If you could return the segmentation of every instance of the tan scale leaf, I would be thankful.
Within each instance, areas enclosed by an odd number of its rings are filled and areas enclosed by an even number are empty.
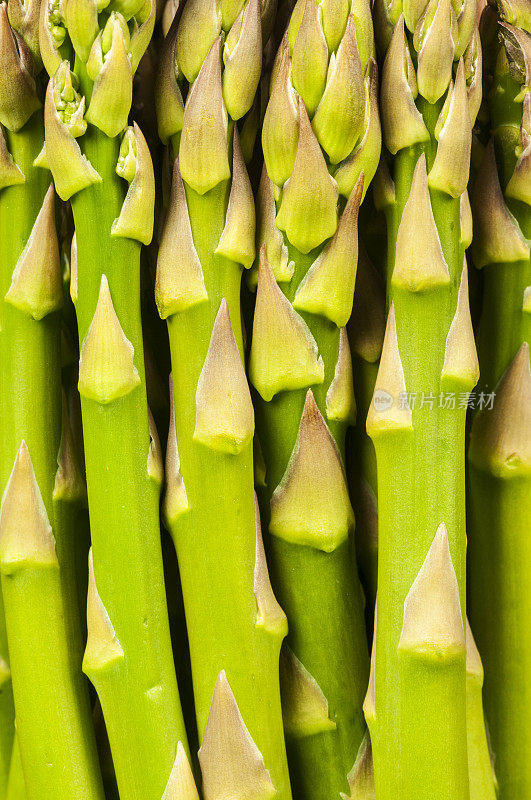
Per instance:
[[[228,306],[225,297],[221,303],[213,328],[208,351],[198,383],[196,394],[196,421],[193,439],[215,450],[235,454],[239,453],[251,442],[254,431],[254,412],[244,367],[232,328]]]
[[[412,414],[407,399],[407,393],[404,374],[398,346],[394,304],[391,304],[389,311],[378,373],[371,403],[367,417],[366,426],[367,432],[372,439],[379,435],[395,430],[412,430]]]
[[[107,404],[130,393],[140,384],[141,380],[133,360],[134,352],[133,345],[126,337],[114,309],[107,277],[102,275],[98,300],[93,319],[81,347],[79,367],[79,376],[78,387],[81,395],[102,404]]]
[[[57,460],[58,466],[55,478],[53,496],[53,501],[74,502],[80,502],[86,499],[86,487],[79,464],[75,448],[68,410],[68,406],[64,390],[62,390],[62,430],[59,451]]]
[[[336,724],[329,716],[329,707],[325,695],[315,679],[291,650],[288,645],[284,644],[281,651],[280,662],[280,678],[284,731],[287,737],[301,738],[336,729]]]
[[[269,773],[265,767],[263,759],[246,726],[224,670],[219,673],[215,687],[205,732],[199,754],[199,759],[203,781],[203,793],[205,800],[269,800],[277,793]]]
[[[404,602],[403,626],[398,647],[400,651],[415,654],[422,658],[439,660],[453,658],[465,653],[465,636],[461,611],[458,584],[450,552],[446,525],[442,522],[437,531],[424,562]]]
[[[155,298],[159,314],[163,319],[208,300],[201,263],[194,245],[185,191],[179,167],[179,160],[175,159],[174,163],[169,208],[164,224],[158,254],[155,287]]]
[[[189,510],[190,506],[181,472],[181,468],[177,442],[173,384],[173,377],[170,373],[169,384],[170,406],[170,415],[166,456],[166,467],[165,471],[166,479],[165,495],[163,505],[163,511],[166,522],[170,528],[174,524],[181,514]]]
[[[252,265],[255,255],[255,234],[256,226],[254,197],[241,149],[237,126],[234,126],[233,147],[233,174],[225,224],[221,237],[215,252],[248,268]]]
[[[3,574],[8,575],[20,569],[39,566],[59,568],[55,547],[55,540],[34,471],[27,444],[22,439],[7,485],[3,494],[0,510],[0,568]]]
[[[341,456],[315,401],[312,391],[308,390],[299,428],[298,437],[284,475],[271,500],[270,533],[286,541],[303,546],[309,546],[325,552],[332,552],[348,539],[349,533],[354,525],[354,516],[349,498]]]
[[[342,800],[376,800],[372,748],[370,737],[367,731],[359,749],[355,763],[347,778],[350,790],[348,795],[341,793]]]
[[[161,800],[199,800],[199,796],[185,749],[181,741],[178,741],[176,757],[164,792],[162,796]]]
[[[275,597],[270,581],[262,535],[258,500],[255,492],[255,515],[256,549],[254,576],[254,594],[257,605],[256,626],[282,638],[287,634],[287,621],[286,616]]]
[[[92,547],[89,552],[89,576],[87,602],[87,642],[82,664],[83,672],[94,682],[98,674],[117,665],[125,659],[124,653],[106,609],[99,594],[95,579],[92,551]]]
[[[432,211],[426,168],[426,159],[424,153],[418,159],[414,173],[410,193],[404,208],[398,229],[396,244],[395,261],[392,277],[393,285],[407,289],[413,292],[425,291],[450,284],[450,278],[447,264],[444,257],[439,236]]]
[[[40,320],[49,314],[60,309],[63,303],[62,277],[55,221],[55,196],[53,185],[50,185],[27,242],[15,266],[10,287],[4,299],[12,305],[30,315],[36,320]]]
[[[465,256],[458,295],[456,311],[447,336],[445,350],[445,358],[441,378],[442,378],[441,387],[458,384],[464,390],[471,390],[475,385],[479,377],[479,367],[474,334],[470,313],[468,283],[468,270]]]
[[[346,328],[341,328],[339,334],[339,342],[338,355],[333,379],[326,394],[326,414],[329,420],[343,421],[354,426],[356,418],[356,404],[354,391],[352,361],[348,337]]]

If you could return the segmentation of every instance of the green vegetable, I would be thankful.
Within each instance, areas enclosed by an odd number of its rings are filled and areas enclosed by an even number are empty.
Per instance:
[[[485,11],[485,23],[491,22],[500,32],[489,52],[488,96],[492,139],[486,148],[471,200],[474,214],[473,260],[484,276],[483,305],[478,337],[478,349],[481,371],[481,405],[472,425],[469,453],[470,470],[469,508],[470,617],[485,665],[485,704],[501,797],[506,800],[524,797],[531,792],[531,745],[528,734],[531,703],[528,683],[531,666],[531,645],[527,633],[531,616],[531,601],[526,587],[531,571],[531,555],[528,532],[531,509],[531,418],[531,381],[528,346],[531,341],[531,171],[529,149],[531,130],[531,20],[527,4],[502,1],[498,2],[499,25],[494,6]]]
[[[98,15],[98,3],[70,0],[65,17],[52,1],[41,8],[41,52],[50,77],[45,104],[46,153],[40,158],[50,167],[59,197],[71,200],[76,231],[76,257],[72,263],[71,293],[76,309],[80,346],[79,389],[81,396],[92,548],[88,592],[88,640],[82,667],[96,688],[104,713],[121,799],[160,800],[170,779],[180,742],[188,753],[172,653],[164,588],[159,521],[159,497],[162,475],[160,444],[147,407],[140,314],[140,247],[152,239],[155,187],[150,153],[139,126],[126,127],[132,98],[132,78],[153,31],[156,7],[142,2],[115,2],[109,15]]]
[[[365,706],[374,750],[376,792],[379,800],[415,800],[429,796],[449,800],[468,800],[465,644],[465,555],[464,428],[468,397],[479,375],[468,301],[468,282],[464,255],[468,231],[460,224],[469,172],[472,127],[481,99],[481,64],[475,2],[452,3],[448,0],[408,3],[401,8],[379,0],[374,8],[378,41],[385,54],[382,76],[381,109],[385,143],[390,153],[391,179],[383,184],[389,247],[387,276],[390,307],[378,376],[366,426],[376,449],[378,477],[379,542],[378,613],[373,679]]]
[[[344,436],[355,415],[351,357],[345,326],[352,310],[357,260],[357,220],[360,201],[377,168],[381,141],[377,102],[377,79],[370,9],[366,1],[318,7],[315,0],[300,0],[295,8],[275,62],[262,136],[265,163],[258,194],[258,238],[260,257],[251,279],[258,284],[248,373],[257,392],[257,431],[265,472],[260,478],[259,490],[270,532],[269,545],[274,586],[289,619],[289,634],[281,661],[281,682],[285,728],[294,795],[307,798],[327,798],[350,791],[348,777],[365,733],[362,705],[368,676],[368,651],[363,616],[363,598],[351,545],[354,520],[344,473]]]
[[[236,122],[251,108],[261,75],[262,37],[259,2],[227,2],[217,6],[203,0],[190,0],[175,17],[164,43],[156,92],[159,132],[163,143],[170,142],[174,158],[170,197],[160,243],[155,292],[160,316],[168,321],[173,374],[171,385],[173,397],[167,455],[164,514],[177,549],[190,647],[204,796],[208,800],[231,796],[245,800],[288,799],[290,792],[281,715],[278,669],[280,645],[286,631],[286,619],[270,588],[253,488],[253,453],[254,414],[243,363],[240,294],[242,267],[251,267],[255,251],[255,212],[252,192],[242,155]]]

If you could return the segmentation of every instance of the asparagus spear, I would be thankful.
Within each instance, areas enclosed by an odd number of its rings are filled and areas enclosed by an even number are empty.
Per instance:
[[[76,310],[80,344],[79,389],[81,395],[92,546],[87,613],[89,637],[82,666],[98,692],[106,722],[121,800],[161,800],[181,743],[188,752],[171,648],[160,545],[159,502],[162,466],[157,437],[149,425],[140,316],[140,248],[151,241],[154,209],[154,182],[150,154],[139,126],[127,127],[132,95],[132,77],[154,29],[155,3],[117,2],[100,15],[104,3],[70,1],[64,10],[52,2],[42,3],[40,36],[43,59],[51,78],[47,88],[45,110],[46,152],[41,158],[50,166],[58,195],[71,201],[75,221],[77,258],[70,289]]]
[[[254,257],[255,212],[253,198],[240,147],[237,123],[250,108],[260,80],[262,45],[260,6],[257,0],[221,3],[191,0],[175,16],[162,50],[157,93],[159,132],[164,143],[170,142],[174,158],[171,194],[160,245],[155,292],[160,315],[168,321],[172,366],[172,405],[166,467],[167,482],[164,513],[177,549],[190,647],[204,795],[207,800],[236,795],[243,800],[291,797],[282,726],[278,671],[280,645],[286,631],[286,618],[272,594],[262,544],[259,515],[254,502],[252,445],[254,414],[242,359],[240,292],[242,266],[250,267]],[[263,26],[267,23],[268,8],[265,4]]]
[[[498,23],[499,41],[494,40],[489,65],[487,98],[490,112],[492,138],[486,149],[472,199],[475,234],[473,253],[476,266],[482,269],[484,280],[483,306],[478,338],[483,408],[473,421],[470,443],[469,526],[470,556],[470,615],[485,666],[485,703],[491,734],[501,798],[509,800],[531,793],[531,748],[528,732],[531,709],[531,694],[528,677],[531,666],[531,650],[528,633],[531,607],[525,586],[531,572],[531,561],[527,533],[530,508],[531,421],[529,415],[531,392],[528,346],[531,340],[531,257],[531,182],[529,150],[531,127],[531,19],[528,4],[501,1],[485,10],[485,23]]]
[[[390,306],[379,372],[366,425],[377,455],[379,526],[378,605],[379,623],[376,637],[373,706],[369,724],[374,751],[376,789],[379,800],[411,800],[428,796],[457,800],[469,798],[467,759],[465,643],[464,628],[465,598],[464,427],[468,396],[477,381],[478,367],[468,304],[468,286],[460,219],[461,199],[468,183],[472,127],[481,97],[481,62],[474,1],[433,0],[397,6],[378,0],[375,10],[377,37],[386,54],[383,68],[381,106],[385,143],[392,156],[392,202],[387,205],[389,255],[387,275]]]
[[[23,439],[4,494],[0,514],[0,566],[15,696],[17,737],[20,746],[27,800],[51,800],[60,796],[82,800],[103,800],[104,796],[87,689],[77,653],[73,653],[71,632],[57,545],[35,474],[28,447]],[[61,535],[60,513],[55,513],[55,524]],[[62,469],[62,489],[67,487],[66,469]],[[74,486],[68,475],[68,490],[74,490]]]
[[[14,593],[9,590],[15,606],[5,608],[18,666],[25,652],[30,663],[47,661],[49,670],[57,669],[76,701],[68,714],[72,725],[87,731],[87,742],[80,745],[80,758],[86,759],[76,778],[81,792],[86,770],[86,796],[100,796],[99,769],[93,755],[93,742],[88,724],[86,687],[81,679],[81,641],[75,577],[75,508],[84,496],[83,483],[73,460],[67,416],[61,413],[60,315],[63,296],[54,212],[55,197],[48,174],[32,165],[44,143],[44,128],[40,74],[42,66],[38,43],[39,3],[0,5],[0,52],[2,79],[0,86],[0,121],[6,128],[0,130],[1,169],[0,218],[2,302],[0,308],[1,403],[3,427],[3,444],[0,464],[2,492],[23,439],[33,452],[34,478],[52,524],[56,562],[60,569],[53,580],[55,611],[62,620],[55,634],[57,651],[50,647],[44,627],[29,650],[29,640],[23,640],[13,620],[20,613],[33,613],[31,603],[21,605],[20,590],[25,581],[33,580],[23,574],[4,583],[18,587]],[[17,715],[24,714],[26,721],[19,737],[29,794],[35,798],[39,782],[38,775],[50,760],[49,781],[37,791],[56,793],[62,781],[76,780],[75,765],[66,765],[61,775],[56,771],[68,742],[68,731],[59,727],[59,715],[45,708],[46,694],[41,697],[21,675],[15,676]],[[2,721],[2,760],[1,797],[5,789],[5,751],[11,744],[13,729],[6,717]],[[47,750],[39,749],[34,733],[38,725],[53,734],[53,743]],[[10,791],[21,779],[19,757],[11,762]],[[35,574],[35,592],[45,591],[45,577]],[[4,687],[2,698],[5,707],[9,694]],[[57,664],[57,659],[66,659],[65,664]],[[50,693],[55,690],[54,683],[49,684]]]
[[[276,59],[262,136],[265,163],[258,196],[258,243],[262,246],[256,272],[257,292],[249,370],[257,394],[257,430],[265,465],[265,480],[262,493],[264,512],[269,524],[271,561],[275,587],[288,616],[290,631],[281,664],[284,722],[294,790],[298,797],[323,798],[347,792],[349,775],[365,732],[362,704],[369,672],[362,593],[349,540],[354,524],[343,468],[345,433],[355,414],[350,351],[345,326],[352,310],[357,258],[357,218],[360,201],[377,167],[381,140],[377,104],[377,79],[369,5],[365,1],[317,6],[316,0],[299,0]]]

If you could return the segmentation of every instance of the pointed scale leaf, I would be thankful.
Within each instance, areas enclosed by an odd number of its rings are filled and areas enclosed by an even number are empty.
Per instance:
[[[13,159],[8,149],[1,125],[0,126],[0,190],[8,186],[20,184],[25,182],[25,176]]]
[[[39,39],[39,26],[40,4],[38,0],[8,0],[7,4],[8,10],[8,17],[13,30],[19,34],[26,44],[32,56],[37,71],[41,71],[42,63],[40,56]]]
[[[68,0],[68,2],[63,4],[65,16],[65,25],[68,31],[68,36],[76,53],[83,63],[88,61],[92,45],[99,32],[98,17],[99,8],[97,0]]]
[[[119,217],[114,220],[111,230],[111,236],[123,237],[134,239],[146,245],[150,244],[153,233],[155,198],[155,182],[150,151],[146,141],[138,125],[135,121],[132,127],[128,128],[125,134],[120,151],[120,156],[116,170],[117,174],[126,177],[122,169],[131,154],[134,165],[134,175],[130,183]]]
[[[162,457],[162,451],[156,425],[151,411],[148,406],[148,415],[149,433],[150,441],[148,450],[147,465],[147,473],[149,477],[159,488],[163,485],[164,473]]]
[[[178,30],[178,19],[171,27],[160,47],[159,64],[155,81],[154,94],[159,137],[163,144],[167,144],[170,138],[181,131],[183,126],[184,104],[180,86],[177,81],[176,50],[176,42]],[[170,6],[167,2],[165,9]]]
[[[301,252],[305,254],[321,244],[335,232],[337,225],[337,210],[338,192],[336,183],[329,174],[323,154],[311,126],[304,104],[299,99],[299,111],[300,123],[297,150],[293,171],[284,188],[280,208],[277,215],[277,226],[284,231],[292,244]]]
[[[178,518],[190,508],[185,486],[182,478],[180,460],[178,449],[175,415],[173,384],[173,376],[170,375],[169,383],[170,403],[170,415],[166,456],[166,467],[165,471],[166,479],[165,495],[163,506],[164,517],[169,529],[174,524]]]
[[[205,286],[201,263],[194,245],[184,186],[179,168],[179,160],[175,158],[170,200],[161,238],[157,260],[157,266],[155,286],[155,299],[161,319],[166,319],[173,314],[183,311],[209,299]]]
[[[62,425],[60,445],[57,460],[58,467],[55,477],[53,496],[54,502],[61,502],[80,503],[86,499],[86,488],[75,449],[73,434],[70,422],[66,397],[63,389],[62,394]]]
[[[426,30],[421,32],[422,40],[419,50],[417,43],[418,55],[417,80],[419,93],[430,103],[434,103],[441,98],[448,88],[452,77],[452,71],[455,52],[455,42],[454,37],[456,26],[455,14],[451,4],[451,0],[431,0],[431,6],[435,8],[435,12]],[[420,22],[419,27],[423,28],[424,23]],[[425,20],[430,13],[429,7]]]
[[[271,501],[270,531],[272,535],[292,543],[316,548],[325,552],[332,552],[348,539],[349,531],[354,527],[354,517],[348,494],[341,457],[334,440],[317,406],[312,391],[308,390],[299,428],[297,440],[281,483],[274,491]]]
[[[367,417],[366,426],[367,432],[373,440],[380,435],[397,430],[412,431],[412,414],[407,399],[407,393],[404,374],[398,346],[395,311],[393,302],[389,310],[380,363],[372,400]]]
[[[531,314],[531,286],[529,286],[524,290],[523,302],[522,311],[527,314]]]
[[[50,77],[53,77],[61,63],[61,56],[58,49],[58,44],[57,35],[59,32],[59,41],[65,38],[66,34],[64,23],[58,23],[57,18],[57,10],[54,0],[41,0],[40,5],[39,28],[39,45],[40,55],[46,71]]]
[[[223,101],[221,85],[220,39],[216,38],[188,95],[184,112],[183,129],[179,153],[180,167],[183,180],[197,192],[203,194],[231,176],[227,143],[228,124],[227,115]]]
[[[531,373],[529,359],[529,346],[525,341],[502,377],[496,389],[493,408],[486,407],[478,412],[473,422],[470,441],[469,458],[476,467],[500,478],[531,474]]]
[[[326,396],[326,415],[329,420],[341,421],[354,426],[356,419],[356,404],[354,392],[352,361],[347,332],[346,328],[341,328],[339,334],[339,345],[334,377],[328,389]]]
[[[262,35],[260,9],[260,0],[250,0],[242,13],[242,21],[238,39],[233,49],[229,53],[229,45],[234,28],[230,31],[224,46],[224,68],[222,80],[223,96],[228,114],[234,120],[238,120],[246,114],[251,107],[259,84],[262,66]],[[237,19],[233,28],[239,27]]]
[[[521,201],[531,206],[531,93],[526,93],[524,100],[524,106],[520,131],[521,143],[521,151],[511,177],[506,188],[506,197]]]
[[[476,179],[472,199],[472,206],[474,217],[474,237],[472,249],[475,266],[480,268],[488,264],[501,263],[509,263],[529,259],[530,245],[523,235],[517,221],[505,204],[498,175],[493,140],[491,140],[485,151],[484,158]]]
[[[320,5],[322,16],[322,23],[323,31],[328,47],[330,53],[337,51],[345,31],[349,16],[350,4],[349,0],[323,0]]]
[[[177,752],[170,776],[161,800],[199,800],[199,796],[193,775],[184,746],[180,740],[177,746]]]
[[[461,391],[471,390],[476,384],[479,377],[479,366],[471,317],[469,303],[467,262],[465,257],[458,294],[456,311],[447,336],[445,350],[445,358],[441,378],[441,389],[460,387]]]
[[[276,224],[276,209],[273,185],[264,163],[256,200],[257,230],[257,239],[258,251],[265,245],[265,254],[277,282],[289,282],[293,276],[294,264],[289,258],[288,250],[284,242],[283,236]],[[252,270],[257,276],[258,268]]]
[[[219,674],[215,687],[205,732],[199,754],[199,759],[203,781],[203,793],[205,800],[229,800],[234,797],[240,800],[271,800],[277,792],[265,767],[262,755],[253,740],[242,717],[224,669]]]
[[[284,644],[281,651],[280,660],[280,678],[284,731],[287,737],[301,738],[337,729],[336,724],[329,718],[329,707],[326,698],[317,682],[291,650],[288,645]]]
[[[55,221],[55,196],[53,185],[50,185],[28,240],[18,260],[13,273],[10,287],[5,297],[6,302],[29,314],[36,320],[40,320],[49,314],[60,309],[63,304],[63,296],[62,277]]]
[[[241,149],[237,126],[234,126],[233,147],[233,174],[225,224],[220,240],[215,252],[237,263],[241,264],[246,268],[250,268],[254,260],[255,254],[255,238],[256,226],[254,197]]]
[[[293,85],[305,106],[309,116],[313,116],[322,98],[326,83],[328,64],[328,49],[319,18],[316,0],[306,0],[301,23],[296,36],[291,57]]]
[[[365,88],[356,36],[355,19],[354,15],[350,13],[345,33],[340,45],[323,95],[312,120],[312,126],[319,142],[328,155],[332,164],[337,164],[351,153],[362,132],[365,114]]]
[[[158,7],[155,0],[142,0],[143,4],[142,11],[138,13],[138,17],[132,18],[132,29],[129,47],[131,62],[132,74],[134,76],[143,57],[151,41],[156,21]]]
[[[479,652],[471,630],[468,618],[466,618],[466,667],[467,679],[472,679],[481,686],[483,684],[484,674],[483,666]]]
[[[361,141],[347,158],[339,166],[334,175],[340,194],[348,199],[363,172],[365,176],[362,199],[376,172],[380,158],[382,138],[378,102],[378,68],[375,60],[370,58],[367,68],[367,76],[365,80],[365,106],[364,133]]]
[[[254,431],[254,413],[245,371],[232,328],[227,301],[223,298],[214,324],[208,351],[198,383],[196,394],[196,421],[193,439],[215,450],[238,455],[251,441]]]
[[[184,6],[178,28],[176,44],[176,59],[180,69],[190,84],[195,81],[208,57],[209,52],[220,33],[222,20],[219,0],[192,0]],[[217,56],[219,61],[219,50]]]
[[[418,159],[414,173],[410,193],[403,211],[398,230],[396,242],[395,262],[392,277],[393,286],[401,287],[413,292],[425,291],[450,284],[450,278],[447,264],[444,257],[431,205],[426,168],[426,159],[424,153]]]
[[[449,90],[451,95],[447,117],[438,136],[438,145],[435,160],[429,174],[429,184],[432,189],[438,189],[457,199],[466,189],[469,179],[472,132],[464,67],[463,60],[460,60],[454,88]]]
[[[324,366],[322,360],[318,355],[317,345],[306,323],[295,311],[278,286],[265,256],[265,248],[261,247],[257,294],[253,327],[253,334],[249,365],[249,373],[251,381],[264,400],[269,401],[280,391],[305,388],[315,383],[322,383],[324,379]]]
[[[413,654],[423,659],[437,661],[452,660],[465,652],[465,638],[457,580],[450,552],[447,532],[445,524],[441,523],[422,566],[404,602],[403,626],[398,647],[400,651]]]
[[[478,10],[478,6],[476,0],[461,0],[461,10],[457,18],[458,35],[455,48],[454,61],[461,58],[465,52],[477,28]]]
[[[363,190],[364,176],[362,175],[350,197],[340,218],[335,234],[310,268],[297,289],[293,303],[294,309],[324,316],[340,327],[345,326],[351,315],[356,275],[358,251],[358,214]]]
[[[257,606],[256,626],[281,639],[285,637],[288,629],[286,616],[275,597],[270,581],[262,535],[258,500],[255,492],[255,517],[256,549],[254,575],[254,594]]]
[[[350,790],[348,795],[341,793],[342,800],[376,800],[375,787],[373,758],[371,740],[368,732],[366,732],[359,749],[355,763],[347,778]]]
[[[46,154],[57,193],[62,200],[68,200],[72,195],[97,182],[101,182],[101,177],[82,153],[77,142],[57,112],[54,95],[54,77],[49,81],[46,93],[44,118],[45,122]],[[69,68],[66,61],[66,68]]]
[[[122,664],[125,660],[124,651],[117,637],[111,621],[97,589],[94,571],[92,547],[89,551],[88,563],[89,567],[89,576],[87,602],[87,640],[82,667],[83,671],[93,683],[97,683],[98,676],[112,668]]]
[[[34,471],[29,451],[24,440],[22,440],[11,474],[3,495],[0,511],[0,569],[5,576],[25,568],[46,567],[59,568],[55,547],[55,540]]]
[[[263,123],[262,136],[262,145],[266,167],[271,180],[277,187],[282,187],[291,175],[295,162],[299,137],[299,114],[297,96],[293,88],[291,80],[291,64],[287,44],[282,43],[280,50],[281,57],[277,76],[273,84]]]
[[[10,130],[16,132],[28,121],[31,116],[41,105],[36,89],[35,81],[27,66],[31,58],[24,40],[13,32],[9,23],[6,5],[3,1],[0,5],[0,73],[2,77],[0,84],[0,123]]]
[[[244,4],[244,0],[220,0],[220,4],[222,16],[222,28],[227,31],[231,29],[241,11]]]
[[[102,274],[98,300],[93,319],[81,347],[79,367],[79,391],[82,396],[102,404],[106,404],[125,396],[140,384],[141,380],[133,361],[134,353],[133,345],[126,337],[115,311],[111,296],[107,277]]]
[[[383,68],[381,90],[381,113],[385,142],[390,152],[394,155],[400,150],[428,140],[430,136],[422,117],[414,102],[417,95],[417,88],[407,40],[405,36],[403,15],[395,27],[385,60]]]
[[[132,71],[121,22],[115,18],[112,30],[112,46],[95,81],[89,106],[86,115],[86,120],[96,126],[109,137],[117,136],[127,125],[128,118],[132,101]]]
[[[415,31],[416,27],[422,16],[428,4],[429,0],[403,0],[404,20],[408,30]]]

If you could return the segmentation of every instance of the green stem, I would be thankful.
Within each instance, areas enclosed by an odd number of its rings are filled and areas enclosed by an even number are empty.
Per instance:
[[[110,236],[111,225],[120,212],[124,197],[123,187],[115,172],[119,143],[91,127],[83,140],[85,153],[103,180],[72,197],[78,252],[78,300],[76,306],[80,343],[84,341],[96,309],[102,274],[107,277],[112,302],[124,333],[134,349],[134,363],[142,382],[126,395],[106,404],[82,397],[82,408],[95,585],[124,657],[87,666],[98,692],[104,713],[122,800],[137,798],[160,800],[169,778],[179,741],[187,745],[172,655],[164,587],[159,524],[159,486],[148,474],[149,435],[140,314],[140,244],[133,240]]]
[[[284,633],[282,624],[277,630],[257,624],[257,598],[254,588],[256,546],[252,446],[251,441],[237,454],[216,450],[194,439],[196,416],[196,391],[211,339],[213,326],[223,299],[227,302],[232,328],[240,354],[243,350],[240,311],[241,266],[215,253],[225,222],[230,184],[225,181],[202,196],[186,186],[186,198],[194,243],[202,268],[209,301],[168,318],[173,374],[175,423],[182,477],[190,508],[170,525],[178,556],[189,638],[199,739],[203,740],[215,685],[221,670],[225,672],[244,722],[261,754],[279,798],[290,798],[290,792],[282,731],[278,671],[279,650]]]

